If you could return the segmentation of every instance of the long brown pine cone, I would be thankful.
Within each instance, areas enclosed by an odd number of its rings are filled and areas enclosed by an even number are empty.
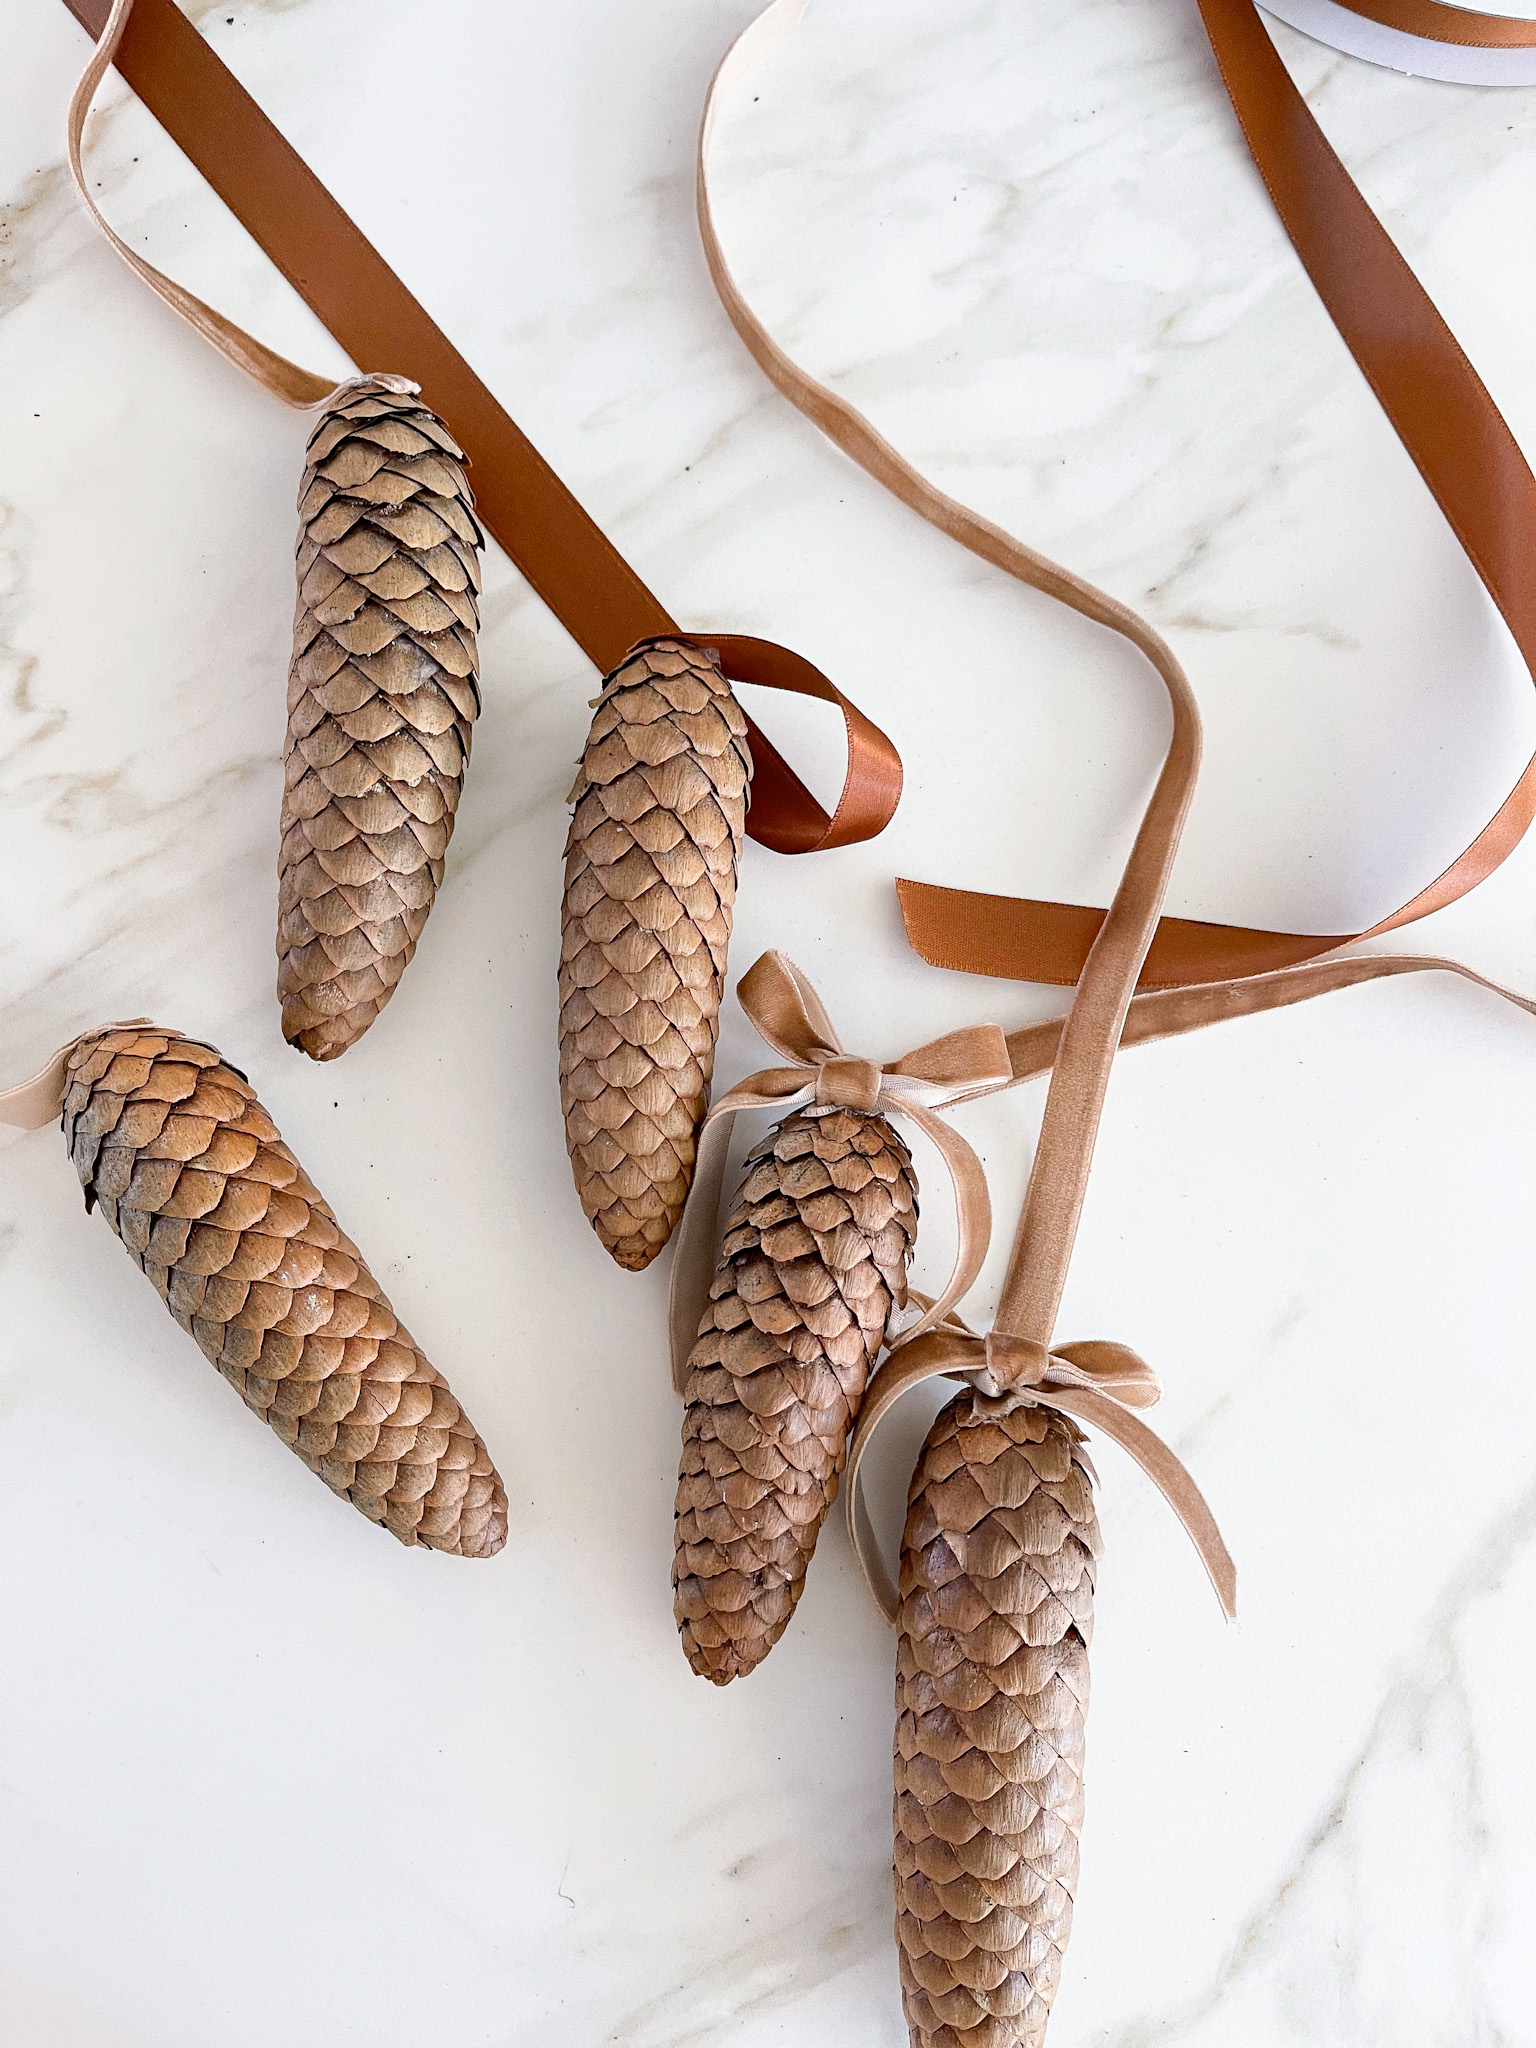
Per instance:
[[[480,698],[476,679],[480,532],[456,442],[421,399],[359,379],[324,412],[310,440],[299,504],[298,598],[289,691],[280,864],[278,989],[285,1037],[317,1060],[334,1059],[360,1037],[388,1001],[415,949],[442,877]]]
[[[917,1215],[917,1185],[908,1148],[884,1116],[853,1111],[805,1109],[786,1117],[749,1157],[689,1366],[675,1525],[674,1612],[693,1671],[721,1685],[755,1668],[783,1633],[803,1590],[808,1564],[843,1470],[848,1444],[893,1306],[903,1306]]]
[[[1101,1548],[1091,1480],[1075,1425],[1056,1411],[992,1400],[967,1391],[946,1406],[931,1428],[912,1480],[901,1562],[895,1753],[895,1872],[900,1973],[913,2048],[1041,2048],[1070,1929],[1083,1811],[1083,1758],[1095,1561]]]
[[[508,1527],[506,1494],[480,1436],[393,1311],[383,1292],[278,1133],[247,1080],[211,1047],[166,1029],[134,1026],[107,1029],[79,1040],[69,1055],[63,1111],[64,1136],[90,1206],[96,1204],[177,1319],[251,1407],[330,1487],[402,1541],[469,1557],[489,1557],[502,1547]]]
[[[567,842],[559,980],[561,1093],[567,1144],[582,1205],[600,1240],[623,1268],[641,1271],[664,1246],[683,1210],[695,1163],[697,1130],[707,1105],[752,769],[744,717],[722,673],[700,650],[664,638],[638,646],[604,682],[571,799],[575,806]]]

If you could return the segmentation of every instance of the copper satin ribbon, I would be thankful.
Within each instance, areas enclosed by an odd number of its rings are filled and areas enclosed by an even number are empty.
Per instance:
[[[1432,303],[1331,149],[1280,59],[1251,0],[1199,0],[1205,26],[1244,134],[1282,220],[1323,302],[1502,615],[1536,681],[1536,481],[1492,399]],[[1151,629],[1130,612],[934,488],[855,410],[780,351],[738,289],[719,246],[710,213],[706,154],[722,88],[737,83],[756,52],[800,20],[808,0],[774,0],[728,51],[712,84],[701,131],[698,188],[704,250],[726,311],[767,376],[850,456],[926,519],[978,555],[1144,646]],[[1411,923],[1458,899],[1507,859],[1536,815],[1535,758],[1491,822],[1450,868],[1406,905],[1359,934],[1299,935],[1163,917],[1147,954],[1140,980],[1148,988],[1237,980],[1297,965]],[[910,942],[933,965],[1015,979],[1070,985],[1077,980],[1106,914],[1100,910],[899,880],[897,886]],[[1407,32],[1467,43],[1536,44],[1536,25],[1439,6],[1430,0],[1346,0],[1355,12]],[[1328,963],[1312,993],[1337,985]]]
[[[717,1218],[734,1119],[744,1110],[769,1109],[781,1114],[807,1104],[879,1113],[913,1122],[935,1144],[948,1173],[956,1204],[957,1246],[954,1268],[940,1296],[915,1323],[892,1339],[893,1347],[913,1341],[943,1319],[972,1285],[986,1256],[991,1232],[990,1202],[984,1170],[971,1145],[937,1113],[954,1100],[967,1100],[1012,1084],[1012,1065],[1000,1027],[986,1023],[949,1034],[883,1066],[846,1053],[812,984],[785,954],[770,950],[743,977],[736,990],[743,1009],[766,1043],[790,1064],[753,1073],[714,1104],[701,1130],[693,1188],[676,1237],[669,1306],[671,1368],[675,1391],[685,1391],[688,1357],[699,1330],[713,1276]]]
[[[849,758],[842,794],[830,817],[749,718],[755,775],[747,832],[776,851],[799,854],[867,840],[885,828],[901,796],[901,760],[890,740],[810,662],[775,643],[746,636],[683,633],[380,256],[170,0],[65,0],[99,45],[71,104],[70,157],[83,198],[124,261],[230,360],[291,404],[308,406],[325,399],[333,383],[286,361],[149,266],[113,234],[92,200],[79,166],[79,139],[92,94],[111,62],[354,361],[404,369],[459,439],[472,463],[478,511],[485,525],[599,669],[608,672],[641,640],[670,635],[715,648],[727,676],[835,704],[843,715]]]
[[[1477,12],[1469,9],[1439,4],[1439,0],[1337,0],[1347,11],[1390,28],[1440,43],[1480,48],[1536,48],[1536,21]]]

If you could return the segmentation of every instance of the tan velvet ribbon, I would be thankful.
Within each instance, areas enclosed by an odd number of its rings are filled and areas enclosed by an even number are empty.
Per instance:
[[[38,1130],[60,1115],[64,1098],[68,1057],[81,1040],[78,1034],[61,1047],[39,1072],[26,1081],[0,1092],[0,1124],[26,1131]],[[100,1031],[149,1027],[151,1019],[136,1018],[98,1027]]]
[[[0,1093],[0,1123],[25,1131],[36,1131],[60,1115],[64,1096],[67,1059],[76,1041],[72,1041],[55,1053],[46,1066],[28,1080]]]
[[[1437,311],[1327,143],[1264,29],[1252,0],[1199,0],[1225,85],[1284,225],[1337,327],[1500,610],[1536,680],[1536,481],[1501,415]],[[800,21],[808,0],[774,0],[729,49],[710,88],[699,138],[698,207],[705,256],[727,314],[766,375],[853,459],[919,514],[984,559],[1148,648],[1151,629],[1130,611],[939,492],[851,406],[787,357],[740,293],[719,244],[709,200],[707,146],[724,94],[744,90],[746,74],[768,44]],[[1146,988],[1228,981],[1296,965],[1401,927],[1458,899],[1508,857],[1536,816],[1536,763],[1533,759],[1492,821],[1438,879],[1364,933],[1304,935],[1162,918],[1140,974]],[[897,884],[909,941],[932,964],[986,975],[1067,985],[1075,983],[1106,916],[1100,910],[901,880]],[[1370,0],[1370,16],[1421,33],[1421,7],[1462,40],[1480,40],[1480,23],[1498,22],[1423,0]]]
[[[82,171],[81,136],[92,97],[111,61],[354,361],[388,361],[410,368],[410,378],[386,379],[422,393],[455,433],[472,463],[477,509],[484,524],[597,666],[609,672],[635,644],[661,635],[709,640],[731,679],[827,700],[843,714],[849,759],[839,800],[830,817],[752,720],[747,718],[755,773],[747,833],[776,851],[795,855],[849,844],[878,835],[897,808],[902,780],[900,757],[890,740],[807,659],[771,641],[741,635],[685,635],[516,426],[505,410],[171,0],[65,0],[98,43],[70,105],[68,156],[82,198],[114,249],[142,280],[238,367],[290,405],[312,407],[339,387],[276,354],[145,262],[115,234],[96,205]]]
[[[673,1387],[681,1394],[686,1386],[687,1364],[705,1309],[715,1264],[716,1226],[734,1119],[744,1110],[769,1109],[781,1114],[806,1104],[853,1109],[906,1119],[923,1131],[940,1153],[953,1189],[957,1215],[957,1248],[953,1271],[940,1295],[917,1321],[892,1337],[893,1348],[908,1344],[941,1321],[975,1281],[990,1242],[991,1212],[985,1173],[972,1147],[939,1113],[947,1104],[1010,1084],[1012,1070],[1000,1028],[986,1023],[949,1034],[883,1066],[846,1053],[818,995],[806,976],[781,952],[769,951],[742,978],[736,990],[743,1009],[765,1041],[790,1064],[753,1073],[714,1104],[701,1130],[693,1187],[675,1243],[669,1313]]]
[[[1006,1394],[1056,1381],[1052,1335],[1074,1244],[1111,1068],[1141,968],[1156,928],[1201,758],[1199,713],[1185,674],[1164,639],[1135,612],[935,489],[852,407],[803,372],[772,342],[735,283],[714,230],[707,179],[708,143],[721,91],[768,41],[800,20],[806,0],[776,0],[726,53],[707,96],[698,155],[698,210],[706,257],[725,308],[765,373],[880,482],[978,555],[1125,637],[1145,655],[1164,685],[1174,718],[1169,746],[1115,898],[1100,923],[1077,977],[1072,1006],[1059,1031],[1041,1130],[993,1331],[988,1337],[945,1332],[943,1357],[953,1358],[956,1344],[982,1347],[994,1387]],[[909,1345],[943,1319],[937,1304],[908,1337]],[[899,1376],[885,1383],[886,1365],[874,1385],[890,1385],[892,1401],[910,1382]]]
[[[1127,1451],[1167,1499],[1196,1547],[1228,1620],[1236,1619],[1236,1570],[1208,1504],[1177,1455],[1129,1410],[1155,1405],[1162,1391],[1153,1369],[1125,1346],[1089,1341],[1018,1359],[1012,1341],[995,1331],[983,1338],[953,1315],[883,1363],[866,1399],[850,1450],[845,1482],[845,1508],[850,1538],[870,1595],[893,1626],[899,1615],[899,1597],[869,1518],[863,1485],[863,1460],[876,1430],[895,1405],[917,1385],[940,1375],[967,1381],[1000,1406],[1038,1405],[1056,1408],[1100,1428]]]

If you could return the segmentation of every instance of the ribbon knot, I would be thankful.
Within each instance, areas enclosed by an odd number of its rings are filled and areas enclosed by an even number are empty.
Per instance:
[[[893,1349],[910,1343],[940,1322],[975,1281],[990,1242],[991,1212],[984,1170],[972,1147],[937,1111],[980,1092],[1004,1085],[1013,1077],[1007,1042],[998,1026],[987,1024],[953,1032],[885,1065],[846,1053],[819,996],[804,974],[784,954],[770,950],[742,978],[736,991],[743,1010],[768,1045],[791,1064],[751,1074],[714,1104],[701,1129],[693,1187],[676,1240],[669,1307],[673,1385],[680,1394],[713,1276],[715,1228],[734,1118],[741,1110],[761,1108],[782,1112],[809,1105],[905,1118],[924,1132],[936,1147],[951,1179],[957,1211],[957,1249],[953,1272],[938,1298],[912,1326],[890,1339]]]
[[[873,1113],[878,1103],[884,1079],[881,1069],[872,1061],[840,1055],[830,1055],[817,1062],[814,1099],[818,1106],[846,1108]]]
[[[1045,1379],[1053,1362],[1048,1347],[1036,1341],[994,1329],[983,1338],[986,1377],[1002,1392],[1040,1385]]]

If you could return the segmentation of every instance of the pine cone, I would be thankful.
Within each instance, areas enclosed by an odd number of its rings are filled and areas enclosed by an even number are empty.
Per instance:
[[[689,1366],[675,1527],[674,1612],[693,1671],[721,1685],[755,1668],[783,1633],[803,1589],[807,1567],[845,1463],[847,1448],[893,1306],[903,1306],[917,1213],[917,1187],[907,1146],[883,1115],[807,1108],[784,1119],[749,1158]]]
[[[507,1497],[484,1445],[444,1382],[397,1320],[383,1292],[290,1152],[247,1081],[211,1048],[167,1029],[131,1026],[106,1029],[79,1040],[68,1058],[62,1129],[82,1185],[185,1329],[253,1409],[326,1483],[402,1541],[474,1558],[494,1555],[507,1536]]]
[[[1083,1811],[1082,1774],[1095,1559],[1101,1547],[1089,1473],[1076,1426],[1054,1410],[992,1401],[966,1390],[943,1410],[931,1428],[911,1484],[901,1567],[895,1758],[895,1868],[903,2002],[914,2048],[1041,2048],[1069,1933]]]
[[[289,690],[280,868],[278,989],[285,1037],[318,1061],[337,1057],[361,1036],[388,1001],[416,946],[440,883],[480,700],[476,679],[480,533],[456,443],[421,399],[360,379],[326,409],[310,441],[299,505],[298,602]]]
[[[720,671],[699,650],[675,640],[644,642],[604,681],[571,800],[576,805],[567,841],[560,977],[560,1074],[567,1144],[582,1205],[604,1246],[627,1270],[642,1270],[664,1246],[682,1211],[695,1164],[697,1129],[707,1105],[751,773],[744,717]]]

